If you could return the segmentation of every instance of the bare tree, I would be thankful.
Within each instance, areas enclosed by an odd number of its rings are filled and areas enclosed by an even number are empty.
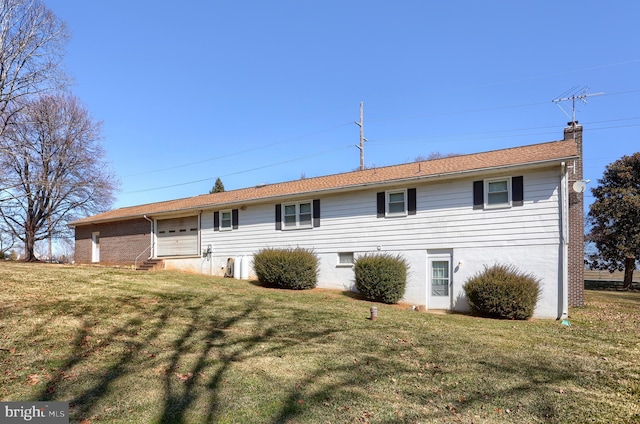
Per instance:
[[[11,121],[12,117],[21,110],[21,106],[30,96],[41,93],[52,88],[59,88],[65,85],[66,79],[61,64],[65,46],[68,36],[66,25],[61,21],[39,0],[0,0],[0,136]]]
[[[15,246],[16,240],[15,236],[9,231],[0,224],[0,260],[5,258],[10,250]]]
[[[414,162],[417,162],[433,160],[447,158],[458,156],[461,154],[457,153],[447,153],[445,154],[440,152],[434,151],[425,156],[423,155],[419,155],[414,158]]]
[[[59,239],[56,247],[56,251],[54,257],[56,257],[60,263],[69,263],[74,257],[75,241],[73,237],[65,237],[60,239]]]
[[[34,246],[37,241],[59,236],[67,229],[67,223],[82,216],[105,211],[112,205],[114,192],[117,186],[116,180],[106,164],[104,151],[99,143],[101,124],[93,121],[88,112],[74,96],[59,94],[42,97],[27,103],[20,113],[15,115],[15,123],[6,128],[4,135],[0,139],[0,149],[3,153],[0,157],[0,216],[12,234],[25,243],[25,261],[35,261]]]

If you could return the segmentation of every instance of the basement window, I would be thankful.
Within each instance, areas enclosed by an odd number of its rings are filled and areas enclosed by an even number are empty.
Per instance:
[[[338,262],[337,266],[347,267],[351,267],[354,263],[354,253],[352,252],[339,252],[338,255]]]

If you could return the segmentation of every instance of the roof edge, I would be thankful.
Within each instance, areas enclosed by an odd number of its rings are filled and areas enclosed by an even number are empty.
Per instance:
[[[313,190],[303,192],[263,197],[254,199],[215,203],[209,203],[191,207],[175,209],[169,211],[152,213],[139,213],[111,218],[100,219],[83,222],[76,220],[66,225],[73,228],[80,226],[91,225],[135,219],[144,219],[149,215],[157,217],[162,216],[174,215],[189,212],[196,212],[200,210],[209,210],[222,207],[230,207],[234,205],[246,205],[264,203],[274,200],[283,199],[309,194],[343,193],[368,187],[387,187],[406,182],[421,180],[427,181],[470,176],[485,173],[490,170],[498,172],[511,169],[528,169],[541,167],[570,160],[579,159],[580,155],[572,155],[568,156],[525,163],[486,167],[474,169],[400,178],[379,182],[367,182],[332,188]],[[139,205],[134,207],[145,206]]]

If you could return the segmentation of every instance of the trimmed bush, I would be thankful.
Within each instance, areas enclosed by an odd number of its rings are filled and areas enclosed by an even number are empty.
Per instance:
[[[358,290],[364,297],[370,300],[391,304],[396,303],[403,297],[406,287],[407,271],[408,267],[405,259],[400,256],[396,256],[389,254],[373,254],[359,257],[355,262],[355,283]]]
[[[473,313],[483,316],[505,319],[514,319],[523,320],[531,317],[541,293],[539,285],[540,280],[532,274],[522,272],[512,265],[501,265],[497,264],[490,267],[485,266],[485,270],[468,279],[464,286],[466,297]]]
[[[264,284],[275,286],[280,288],[300,290],[313,288],[317,285],[318,262],[318,258],[312,250],[304,249],[300,248],[278,249],[267,248],[260,251],[254,256],[253,263],[255,271],[259,281]]]

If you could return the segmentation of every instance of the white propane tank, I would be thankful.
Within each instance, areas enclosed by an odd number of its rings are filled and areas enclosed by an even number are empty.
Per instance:
[[[242,258],[241,256],[237,256],[234,259],[233,279],[240,279]]]
[[[249,277],[249,256],[242,256],[242,263],[240,269],[240,279],[247,280]]]

